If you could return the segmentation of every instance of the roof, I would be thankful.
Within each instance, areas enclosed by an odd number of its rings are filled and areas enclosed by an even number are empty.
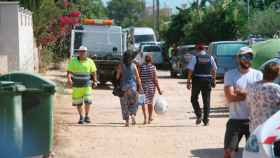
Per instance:
[[[211,42],[211,44],[224,44],[237,43],[241,43],[248,44],[248,42],[244,41],[218,41],[216,42]]]
[[[180,45],[177,47],[182,48],[194,48],[196,46],[194,45]]]
[[[150,34],[154,34],[154,32],[152,28],[146,27],[137,27],[133,28],[134,30],[134,34],[137,35]]]
[[[17,1],[10,2],[6,1],[2,1],[1,3],[0,1],[0,5],[18,5],[20,3]]]

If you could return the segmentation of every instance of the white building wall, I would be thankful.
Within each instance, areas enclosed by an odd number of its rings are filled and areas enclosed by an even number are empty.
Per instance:
[[[18,32],[18,4],[17,2],[0,2],[0,55],[6,55],[8,58],[8,71],[12,71],[19,70],[19,42],[18,37],[19,39]]]
[[[0,2],[0,55],[8,55],[8,71],[25,71],[34,72],[36,66],[35,61],[38,56],[34,56],[34,43],[32,19],[32,13],[25,9],[21,8],[17,2]]]
[[[19,26],[19,62],[20,70],[23,71],[34,71],[35,69],[34,51],[33,47],[34,41],[33,36],[32,17],[32,13],[29,11],[22,8],[19,8],[19,12],[18,16]]]

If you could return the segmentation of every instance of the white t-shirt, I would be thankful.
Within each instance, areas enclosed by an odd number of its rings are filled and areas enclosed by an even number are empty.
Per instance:
[[[229,70],[229,71],[225,73],[224,82],[224,86],[232,86],[236,89],[238,89],[246,91],[247,86],[250,84],[254,83],[254,82],[262,80],[263,77],[262,72],[251,68],[249,70],[247,73],[243,74],[240,73],[239,69],[236,68],[236,69]],[[234,102],[232,102],[228,103],[230,115],[229,118],[232,119],[249,119],[249,109],[245,101],[244,99],[244,101]]]

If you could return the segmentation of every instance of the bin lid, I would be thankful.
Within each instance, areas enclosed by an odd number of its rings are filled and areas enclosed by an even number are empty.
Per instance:
[[[55,83],[49,80],[45,79],[37,74],[33,73],[19,72],[13,72],[15,73],[11,73],[0,76],[0,81],[10,81],[19,83],[25,86],[26,87],[26,91],[34,91],[49,94],[54,94],[56,90],[55,85]]]
[[[0,81],[0,93],[13,92],[22,92],[26,90],[25,86],[19,84],[11,81]]]

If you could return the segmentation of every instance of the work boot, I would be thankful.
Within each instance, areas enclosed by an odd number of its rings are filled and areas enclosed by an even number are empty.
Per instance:
[[[84,122],[89,123],[91,123],[90,119],[87,115],[84,120]]]
[[[196,125],[199,125],[200,124],[202,120],[201,117],[197,117],[196,121]]]
[[[203,119],[204,126],[208,126],[209,124],[209,119]]]
[[[80,118],[78,122],[78,124],[83,124],[84,123],[84,119],[83,116],[80,116]]]

